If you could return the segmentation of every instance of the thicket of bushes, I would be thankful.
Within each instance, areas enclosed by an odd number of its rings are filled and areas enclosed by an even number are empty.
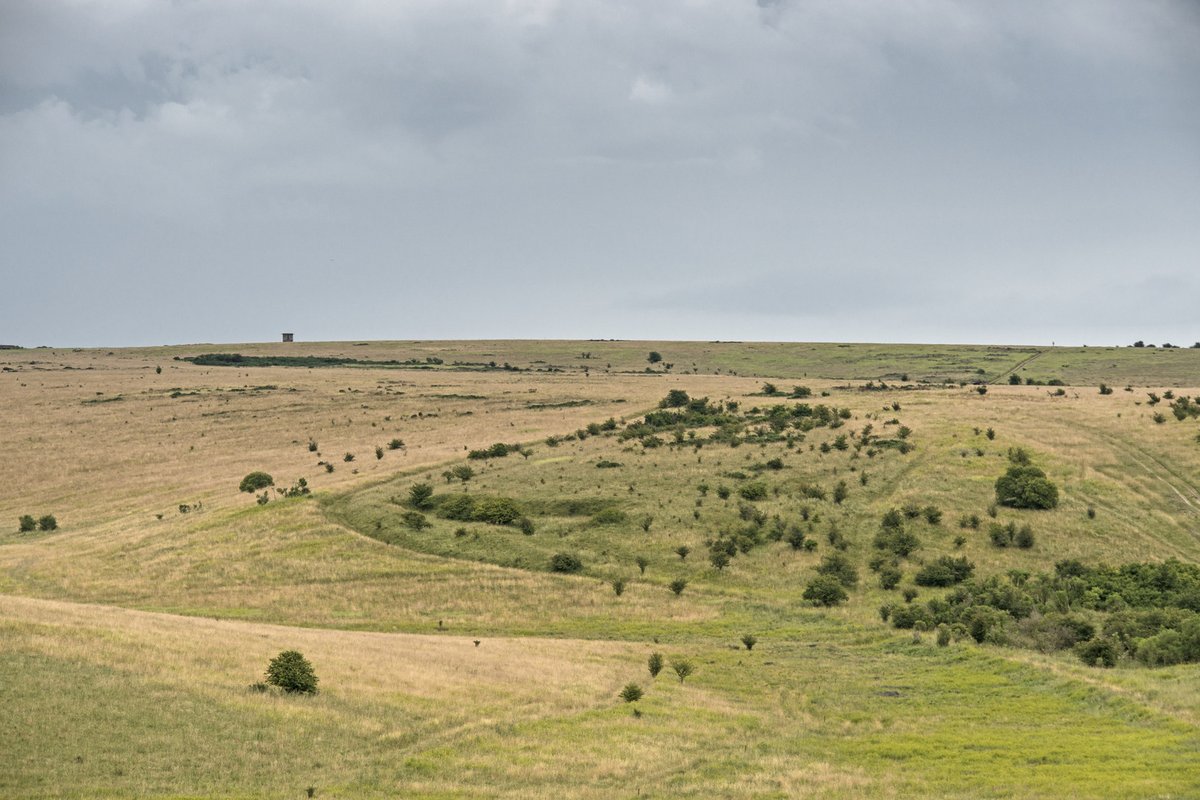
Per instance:
[[[1154,665],[1200,661],[1200,566],[1172,560],[1160,564],[1132,563],[1117,567],[1085,565],[1075,560],[1058,561],[1054,573],[1031,574],[1015,570],[1004,576],[991,576],[981,580],[968,579],[945,597],[919,604],[890,604],[880,611],[897,628],[945,626],[959,636],[970,636],[977,641],[1018,645],[1049,651],[1073,648],[1086,663],[1108,667],[1123,657]]]

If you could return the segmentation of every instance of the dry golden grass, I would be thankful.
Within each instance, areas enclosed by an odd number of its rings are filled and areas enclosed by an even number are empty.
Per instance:
[[[5,423],[0,429],[0,450],[11,456],[0,463],[0,520],[24,513],[53,513],[73,529],[116,521],[126,526],[198,501],[213,509],[253,503],[251,496],[229,495],[245,473],[261,468],[286,485],[304,476],[315,489],[341,488],[374,477],[462,456],[465,448],[485,447],[496,441],[528,441],[569,430],[596,419],[639,412],[681,382],[679,377],[623,375],[581,380],[578,375],[343,368],[303,369],[281,367],[248,369],[198,367],[152,351],[118,351],[110,357],[93,351],[6,351],[4,362],[19,365],[21,372],[0,374],[0,407],[5,408]],[[699,375],[687,383],[723,392],[731,381]],[[373,449],[399,437],[408,445],[377,460]],[[586,400],[587,405],[555,409],[553,405]],[[336,471],[328,475],[317,461],[332,461]],[[319,443],[319,454],[307,450],[310,439]],[[733,380],[735,390],[754,383]],[[352,463],[342,461],[346,452],[356,454]]]

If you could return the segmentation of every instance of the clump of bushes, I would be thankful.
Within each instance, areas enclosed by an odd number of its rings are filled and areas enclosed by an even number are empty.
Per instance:
[[[460,521],[476,521],[496,525],[517,525],[523,529],[527,526],[531,534],[533,523],[526,518],[517,502],[511,498],[499,496],[476,497],[466,494],[451,494],[428,499],[427,506],[436,506],[438,515],[444,518]]]
[[[520,446],[516,444],[496,443],[485,449],[469,451],[467,458],[475,460],[483,460],[504,457],[513,452],[521,452]]]
[[[575,573],[579,572],[583,569],[583,565],[580,559],[573,554],[560,552],[555,554],[550,558],[549,565],[551,571],[559,573]]]
[[[965,632],[978,642],[1021,645],[1045,651],[1071,649],[1089,666],[1114,666],[1121,658],[1130,658],[1151,666],[1200,661],[1200,566],[1171,560],[1161,563],[1132,563],[1117,567],[1085,565],[1075,560],[1058,561],[1052,573],[1032,574],[1018,570],[982,579],[967,579],[945,596],[920,605],[892,604],[881,609],[881,616],[898,628],[944,626]]]
[[[942,556],[937,559],[925,565],[916,573],[914,580],[918,585],[925,586],[941,587],[954,585],[962,582],[971,576],[974,570],[974,564],[965,557],[954,558],[947,556]]]
[[[761,482],[751,482],[740,487],[739,493],[742,498],[748,501],[757,501],[766,499],[768,495],[768,489],[766,484]]]
[[[842,552],[834,552],[825,556],[816,569],[819,575],[830,577],[836,580],[843,587],[850,588],[857,585],[859,579],[857,570],[846,555]]]
[[[274,485],[273,479],[271,475],[262,471],[254,471],[244,476],[239,485],[239,491],[249,493],[256,493],[261,490]]]
[[[290,487],[281,493],[286,497],[296,497],[310,495],[311,491],[305,478],[301,477]]]
[[[1010,546],[1014,546],[1024,549],[1033,548],[1035,541],[1032,526],[1025,524],[1018,529],[1015,523],[1011,521],[1003,526],[998,523],[991,523],[988,530],[991,543],[995,546],[1002,548]]]
[[[881,528],[874,540],[874,546],[878,549],[890,552],[899,557],[906,557],[920,547],[920,541],[916,535],[904,527],[904,520],[900,511],[893,509],[884,514],[881,523]]]
[[[45,532],[57,530],[58,526],[58,521],[54,515],[46,514],[35,520],[32,515],[23,515],[19,517],[19,532],[25,533],[32,532],[39,529]]]

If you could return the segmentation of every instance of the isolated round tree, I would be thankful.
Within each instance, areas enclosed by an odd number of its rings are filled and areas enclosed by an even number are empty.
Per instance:
[[[299,651],[289,650],[282,652],[270,661],[266,674],[267,682],[289,693],[316,694],[318,679],[310,662]]]
[[[265,472],[260,471],[256,471],[248,474],[243,478],[239,486],[239,490],[243,492],[253,493],[274,485],[272,476]]]

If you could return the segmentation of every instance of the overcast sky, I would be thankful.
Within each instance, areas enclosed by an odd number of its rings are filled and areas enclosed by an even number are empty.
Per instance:
[[[264,1],[260,2],[0,0],[0,343],[80,346],[273,340],[286,329],[302,340],[388,338],[658,338],[1095,344],[1200,340],[1200,3],[1104,0],[1007,2],[736,0]]]

